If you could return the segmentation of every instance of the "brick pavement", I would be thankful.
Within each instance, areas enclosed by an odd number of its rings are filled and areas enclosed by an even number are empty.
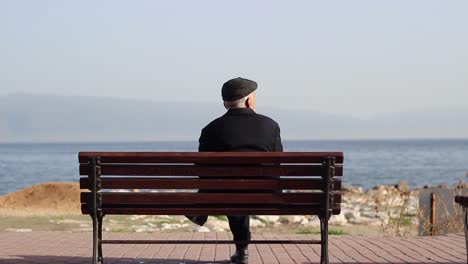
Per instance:
[[[466,259],[465,240],[463,234],[452,234],[447,236],[406,238],[393,238],[350,236],[330,236],[330,263],[467,263]],[[0,263],[90,263],[91,247],[91,233],[55,232],[29,232],[25,233],[9,232],[0,232]],[[225,263],[234,249],[234,245],[103,245],[105,263],[110,264],[124,263],[129,264],[136,263],[163,263],[174,264],[197,263]],[[260,245],[250,245],[250,263],[319,263],[320,245]],[[104,239],[230,239],[230,233],[218,232],[208,233],[159,233],[155,234],[141,233],[104,233]],[[254,234],[253,239],[317,239],[317,235],[292,235]]]

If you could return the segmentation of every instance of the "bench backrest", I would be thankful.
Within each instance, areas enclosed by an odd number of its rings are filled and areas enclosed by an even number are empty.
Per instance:
[[[324,197],[330,193],[329,205],[330,213],[336,214],[340,213],[341,191],[341,180],[339,176],[343,176],[343,153],[339,152],[79,152],[80,170],[80,185],[81,189],[96,190],[97,207],[105,214],[144,214],[185,215],[244,215],[248,214],[265,215],[321,214],[324,206]],[[81,193],[82,213],[89,214],[93,209],[92,204],[93,194],[85,191]]]

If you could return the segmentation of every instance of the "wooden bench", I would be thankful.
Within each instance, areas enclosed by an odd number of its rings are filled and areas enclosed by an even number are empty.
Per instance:
[[[83,214],[89,214],[93,221],[93,263],[103,263],[102,244],[221,244],[236,243],[232,241],[215,240],[103,240],[102,235],[102,224],[104,215],[315,215],[319,216],[321,225],[321,240],[251,240],[248,244],[278,244],[282,243],[303,244],[321,244],[321,263],[328,263],[328,221],[331,214],[340,214],[341,192],[341,179],[334,176],[343,176],[343,153],[339,152],[79,152],[79,160],[80,182],[80,188],[85,190],[81,194],[81,209]],[[250,191],[253,193],[232,193],[212,192],[215,190],[237,190]],[[115,192],[115,189],[142,189],[138,192]],[[210,193],[196,193],[197,189],[210,190]],[[176,192],[153,192],[162,189],[170,189]]]

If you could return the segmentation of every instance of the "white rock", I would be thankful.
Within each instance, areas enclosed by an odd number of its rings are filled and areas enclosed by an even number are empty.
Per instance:
[[[395,210],[390,211],[390,218],[395,219],[396,219],[400,218],[400,214],[399,210],[395,209]]]
[[[5,230],[5,231],[16,232],[32,232],[32,229],[20,229],[8,228],[6,229]]]
[[[302,225],[306,225],[309,221],[305,216],[302,221],[299,223]]]
[[[305,225],[305,227],[312,227],[310,228],[320,227],[320,221],[317,216],[316,218],[313,218],[309,219],[309,220]]]
[[[167,219],[174,217],[175,216],[163,215],[158,215],[157,219],[158,218],[162,218]]]
[[[293,219],[292,222],[295,223],[301,223],[305,220],[308,220],[304,217],[306,216],[296,215],[292,217],[294,218]]]
[[[195,228],[194,231],[197,232],[210,232],[210,229],[204,226],[199,226]]]
[[[156,221],[155,220],[155,218],[151,217],[152,218],[147,218],[143,219],[143,222],[147,223],[152,222]]]
[[[307,217],[309,221],[312,221],[319,220],[319,217],[316,215],[308,215]]]
[[[218,232],[225,231],[229,230],[229,223],[225,221],[218,220],[214,220],[210,219],[206,224],[211,229]]]
[[[183,226],[180,224],[176,223],[170,224],[172,223],[163,223],[161,226],[161,230],[172,230],[179,229]]]
[[[364,201],[363,198],[359,197],[360,198],[356,198],[352,200],[352,203],[358,205],[356,204],[360,204]]]
[[[419,201],[419,199],[413,196],[410,196],[408,199],[408,206],[417,207],[418,207]]]
[[[343,214],[343,212],[341,215],[344,215],[344,218],[349,221],[350,221],[359,217],[360,217],[360,213],[359,212],[349,211]]]
[[[384,224],[388,224],[389,220],[389,217],[387,213],[383,212],[379,212],[378,214],[377,212],[377,218],[380,222]]]
[[[250,219],[250,226],[253,227],[264,227],[266,226],[265,223],[264,223],[261,221],[257,219]]]
[[[365,212],[361,212],[360,215],[361,217],[372,218],[376,218],[376,212],[374,211],[363,211]]]
[[[72,232],[88,232],[92,231],[91,232],[94,230],[90,227],[88,228],[83,228],[76,229],[74,228],[69,230]]]
[[[137,220],[142,219],[146,217],[145,215],[132,215],[130,218],[130,220]]]
[[[403,204],[403,202],[401,198],[397,196],[398,197],[394,197],[390,199],[389,199],[387,204],[390,206],[395,207],[404,205]]]
[[[407,209],[407,210],[406,214],[410,216],[416,216],[418,215],[418,211],[417,208],[413,207],[410,207],[410,205]]]
[[[329,224],[332,225],[339,226],[343,226],[347,224],[347,221],[344,215],[342,214],[338,214],[340,215],[332,215],[329,221]]]
[[[273,223],[277,222],[280,218],[279,216],[269,215],[264,215],[260,216],[257,216],[258,219],[264,222],[269,223]]]
[[[59,224],[77,224],[89,222],[87,221],[78,220],[70,219],[65,219],[61,220],[57,220],[56,223]]]

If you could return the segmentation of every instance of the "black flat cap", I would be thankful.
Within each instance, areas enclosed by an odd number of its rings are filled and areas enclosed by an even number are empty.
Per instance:
[[[230,80],[223,84],[221,94],[222,92],[222,97],[224,101],[235,101],[240,99],[248,95],[256,90],[258,85],[255,81],[250,80],[239,77]]]

